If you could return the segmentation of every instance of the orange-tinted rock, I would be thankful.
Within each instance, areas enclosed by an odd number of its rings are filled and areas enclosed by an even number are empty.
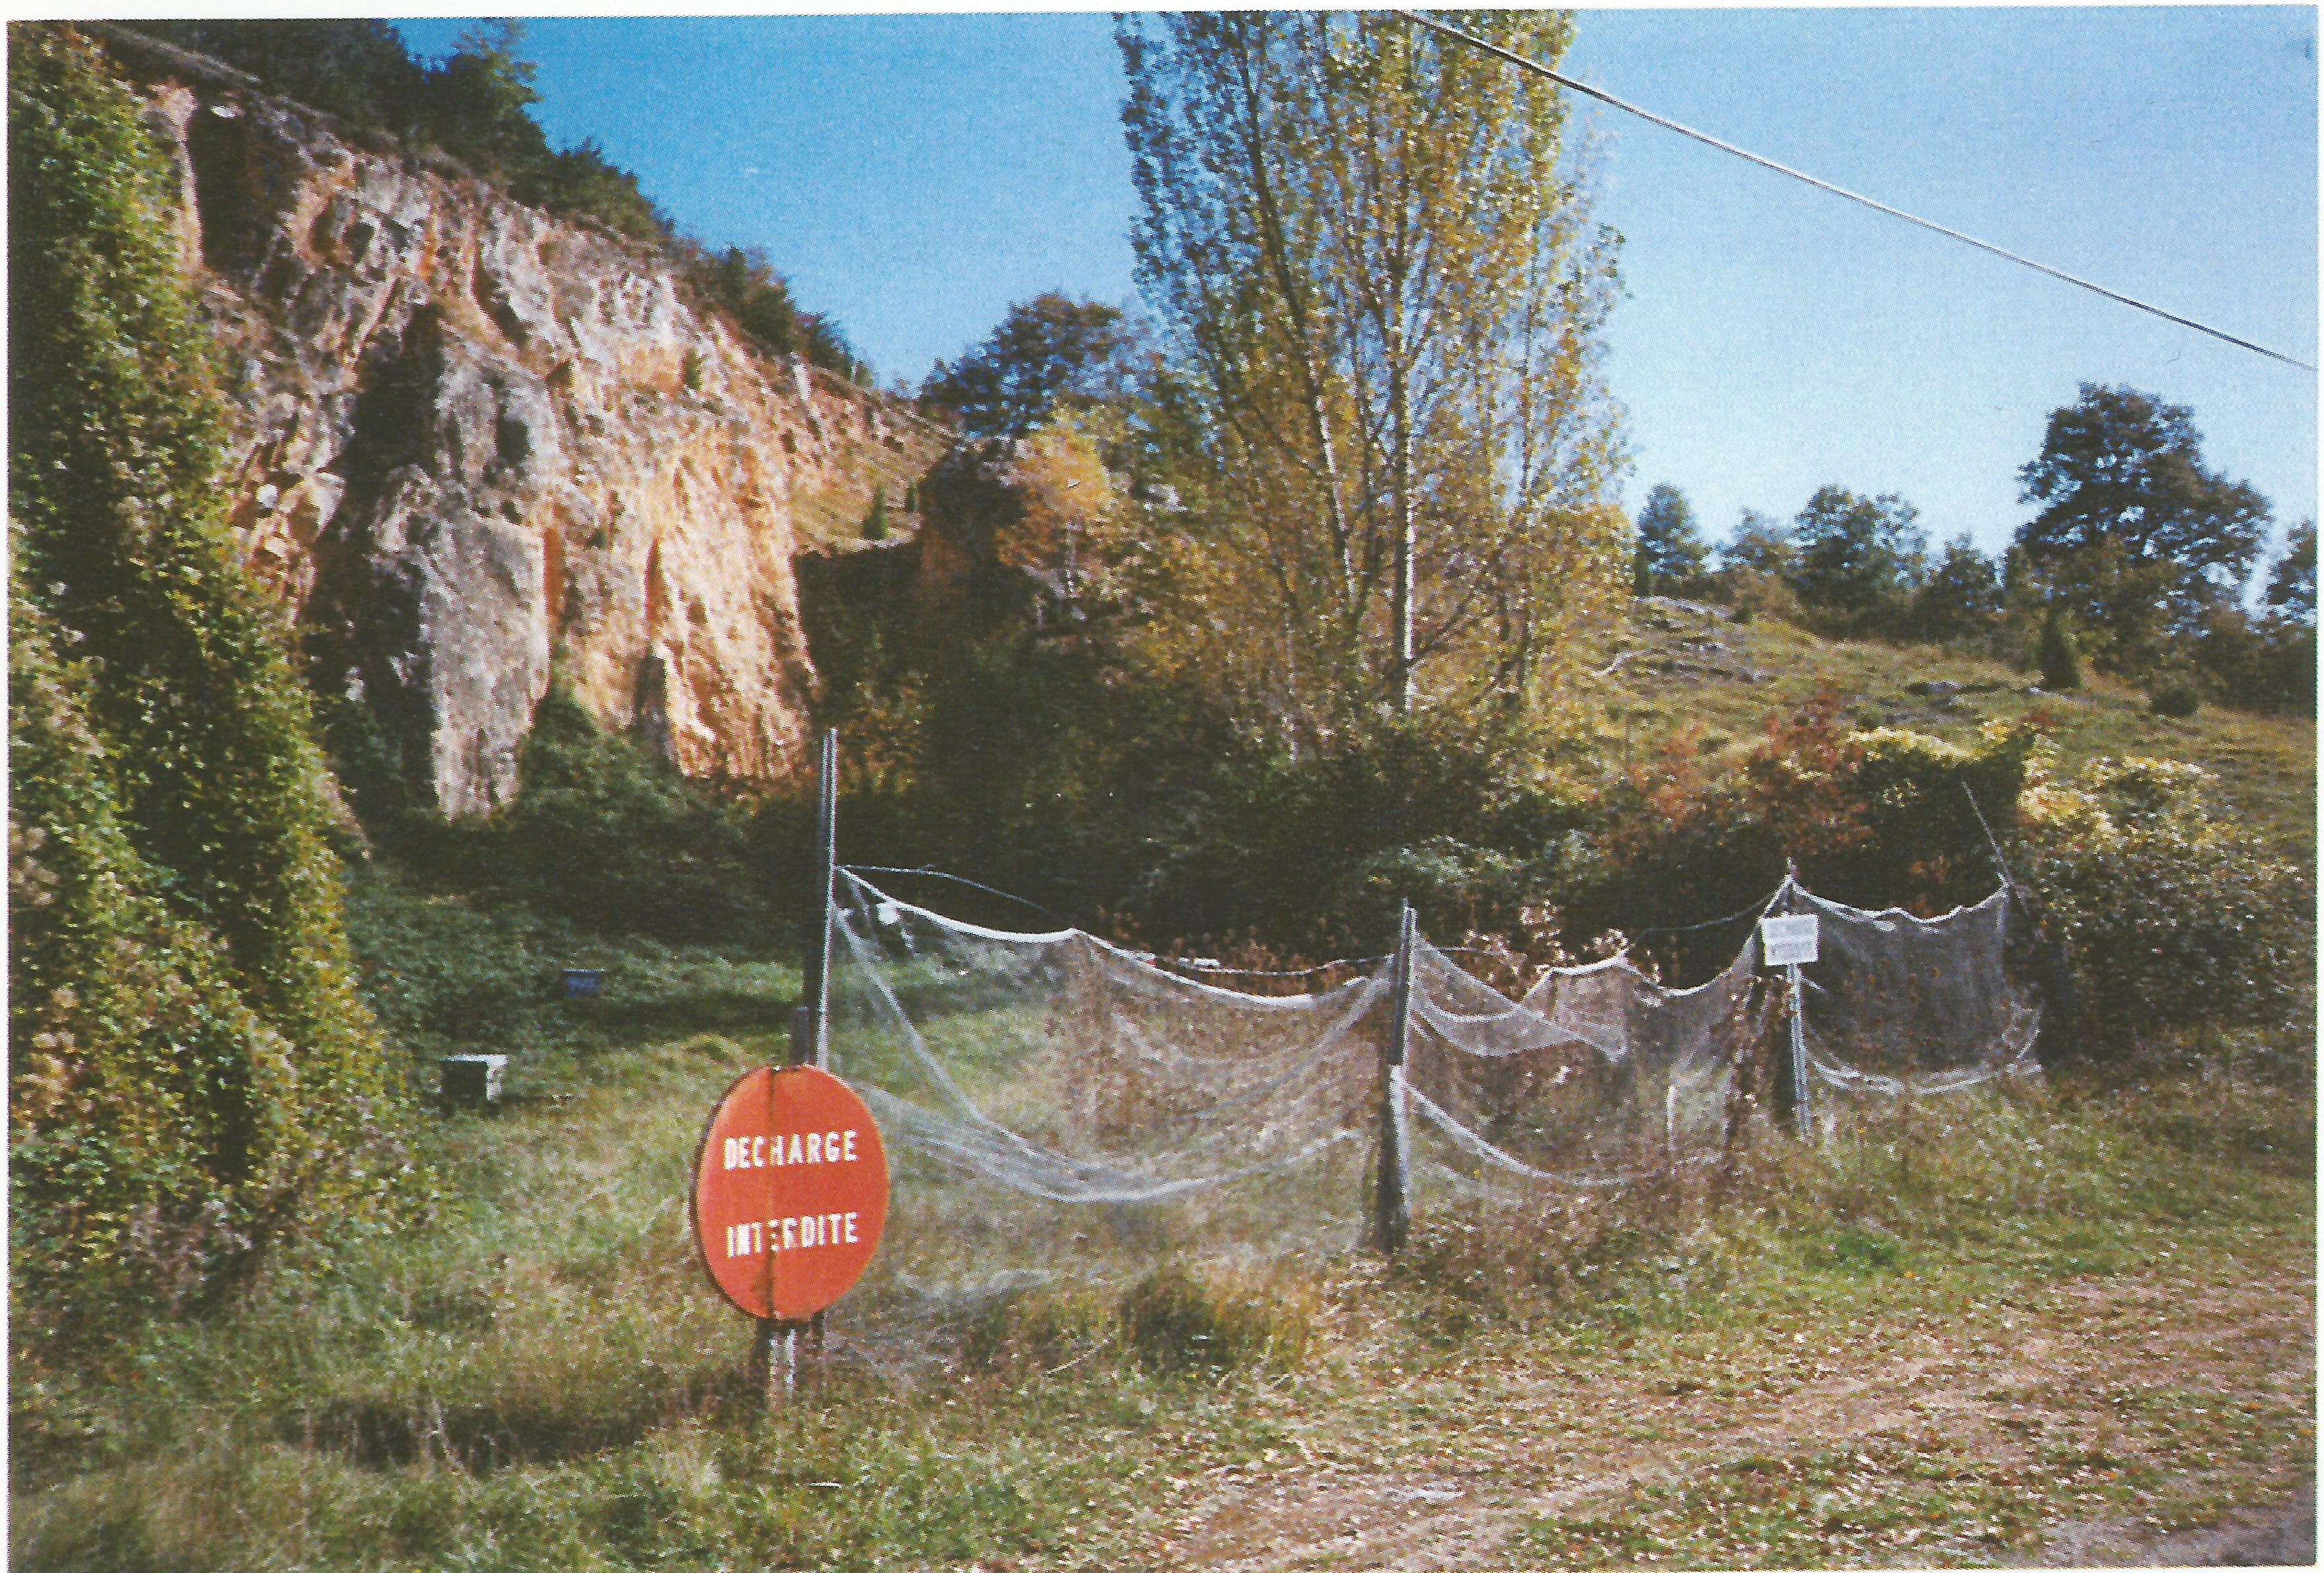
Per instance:
[[[419,786],[447,814],[489,812],[513,794],[520,749],[555,669],[601,723],[651,738],[687,774],[773,782],[799,765],[816,677],[802,634],[791,563],[805,534],[860,514],[875,478],[897,490],[935,455],[937,434],[888,402],[802,364],[763,357],[687,296],[666,257],[609,234],[551,218],[401,152],[361,146],[309,112],[160,56],[132,60],[173,150],[183,191],[179,232],[226,354],[235,430],[226,486],[250,564],[306,624],[318,685],[362,692],[406,743]]]

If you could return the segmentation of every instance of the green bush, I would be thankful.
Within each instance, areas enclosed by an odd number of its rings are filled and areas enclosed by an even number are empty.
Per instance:
[[[2064,946],[2073,985],[2052,1002],[2046,1041],[2070,1052],[2111,1055],[2171,1032],[2248,1027],[2300,1035],[2312,1032],[2316,945],[2314,868],[2280,857],[2257,839],[2209,816],[2204,800],[2209,774],[2190,763],[2135,759],[2094,761],[2071,784],[2043,783],[2028,793],[2022,878],[2050,939]]]
[[[2193,717],[2200,708],[2200,694],[2193,682],[2183,679],[2174,679],[2159,683],[2149,694],[2149,708],[2153,713],[2169,718],[2186,719]]]
[[[293,1216],[316,1226],[376,1195],[403,1166],[392,1140],[401,1092],[355,989],[344,932],[330,791],[276,606],[246,579],[217,504],[221,419],[209,359],[165,219],[174,186],[133,97],[68,27],[14,28],[10,78],[10,481],[15,545],[11,628],[23,647],[12,703],[14,876],[51,897],[26,910],[11,939],[11,1041],[43,1049],[12,1064],[12,1226],[27,1245],[15,1274],[22,1304],[87,1306],[110,1284],[156,1288],[165,1302],[224,1284]]]
[[[444,844],[456,859],[479,850],[493,884],[540,911],[604,931],[649,934],[666,939],[729,939],[764,932],[767,907],[760,872],[753,866],[743,816],[630,738],[605,734],[566,689],[554,685],[537,711],[523,753],[520,796],[497,820],[475,827],[447,827]]]

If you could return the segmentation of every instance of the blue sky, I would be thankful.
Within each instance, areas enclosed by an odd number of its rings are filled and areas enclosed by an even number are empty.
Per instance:
[[[1629,294],[1609,328],[1609,377],[1630,420],[1633,506],[1657,480],[1679,485],[1715,537],[1748,505],[1788,517],[1822,483],[1905,495],[1936,541],[1965,531],[1994,551],[2024,517],[2015,471],[2038,449],[2045,415],[2085,381],[2128,384],[2193,407],[2211,462],[2274,499],[2280,524],[2316,512],[2316,378],[1872,214],[1609,110],[1581,111],[1600,217],[1622,232]],[[1583,11],[1565,69],[1588,81],[1772,157],[2311,362],[2317,358],[2317,14],[2311,7]],[[763,245],[805,305],[833,313],[884,379],[910,381],[985,336],[1010,302],[1050,288],[1127,304],[1135,297],[1127,233],[1135,203],[1117,117],[1122,80],[1106,15],[1072,14],[536,20],[528,25],[546,128],[560,145],[593,135],[687,230],[712,243]],[[400,24],[420,52],[447,51],[466,23],[438,18]]]

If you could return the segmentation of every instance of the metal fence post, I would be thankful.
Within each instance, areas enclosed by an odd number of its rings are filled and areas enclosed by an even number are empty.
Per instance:
[[[816,843],[818,918],[807,948],[802,1004],[792,1013],[787,1055],[788,1064],[829,1068],[828,1004],[830,964],[834,934],[837,777],[837,734],[827,728],[820,736],[818,747]],[[819,1312],[805,1322],[762,1319],[757,1323],[753,1348],[753,1379],[760,1383],[770,1411],[785,1404],[797,1390],[801,1331],[806,1331],[810,1379],[819,1379],[825,1343],[824,1315]]]
[[[1412,970],[1416,932],[1416,912],[1407,901],[1401,905],[1391,1030],[1383,1051],[1379,1167],[1375,1197],[1373,1228],[1374,1243],[1382,1253],[1392,1254],[1403,1245],[1409,1233],[1409,1138],[1405,1077],[1412,996]]]
[[[818,768],[817,865],[819,921],[807,951],[803,1002],[809,1013],[807,1042],[793,1046],[792,1061],[828,1069],[828,998],[835,884],[835,848],[837,780],[837,734],[827,728],[820,736]]]
[[[1803,1140],[1811,1134],[1812,1098],[1803,1024],[1803,985],[1801,966],[1794,964],[1787,967],[1790,994],[1790,1041],[1792,1098],[1796,1133]]]

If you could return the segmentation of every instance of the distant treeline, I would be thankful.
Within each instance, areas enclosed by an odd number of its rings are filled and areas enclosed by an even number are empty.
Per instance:
[[[588,221],[665,252],[704,302],[725,313],[738,329],[769,353],[796,356],[863,384],[872,381],[872,369],[857,356],[835,321],[796,306],[786,282],[757,250],[714,250],[684,235],[641,190],[636,174],[612,162],[592,138],[563,150],[552,148],[533,115],[535,66],[521,56],[521,24],[503,21],[464,35],[452,55],[431,62],[414,56],[390,23],[374,19],[143,21],[138,30],[171,44],[214,57],[256,78],[271,90],[363,128],[392,135],[415,147],[434,147],[527,204],[567,218]]]
[[[1773,615],[1831,636],[1944,643],[2041,668],[2045,687],[2079,687],[2081,662],[2148,689],[2159,712],[2187,715],[2204,699],[2258,710],[2312,711],[2316,676],[2315,523],[2294,523],[2273,563],[2261,563],[2272,506],[2255,489],[2209,468],[2189,410],[2133,389],[2085,384],[2077,402],[2052,412],[2042,452],[2020,469],[2021,500],[2042,506],[1997,560],[1980,551],[1965,532],[1932,555],[1913,504],[1895,494],[1868,497],[1836,485],[1821,487],[1788,523],[1747,508],[1729,540],[1715,547],[1702,538],[1684,494],[1666,484],[1653,487],[1636,520],[1636,593],[1711,597],[1742,614]]]

